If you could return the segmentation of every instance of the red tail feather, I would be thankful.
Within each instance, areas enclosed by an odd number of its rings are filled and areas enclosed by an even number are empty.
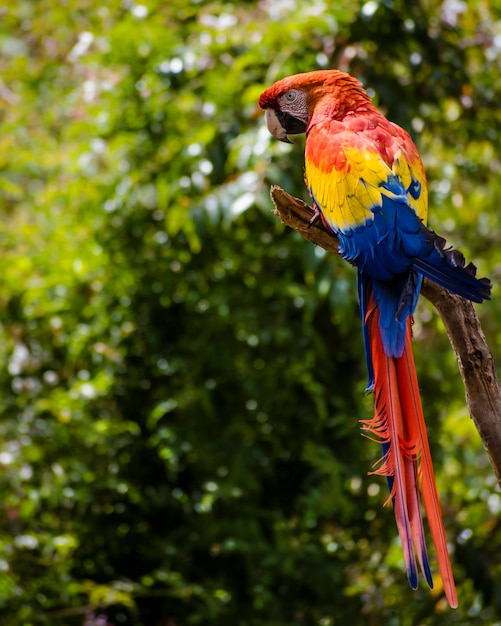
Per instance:
[[[451,607],[457,607],[458,601],[451,568],[435,482],[429,445],[427,438],[411,344],[411,322],[409,317],[407,324],[405,348],[401,358],[387,357],[383,348],[379,327],[379,313],[376,303],[371,293],[367,304],[365,324],[367,325],[374,372],[375,414],[373,420],[362,421],[362,428],[383,445],[384,454],[379,467],[374,473],[387,476],[390,487],[390,498],[393,502],[397,526],[403,549],[408,577],[412,587],[416,589],[418,580],[415,552],[421,569],[429,584],[433,586],[426,549],[419,494],[420,489],[444,587],[444,592]]]

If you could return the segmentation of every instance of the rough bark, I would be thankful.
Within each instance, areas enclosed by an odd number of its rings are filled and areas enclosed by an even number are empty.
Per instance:
[[[472,304],[425,279],[423,283],[422,293],[436,308],[444,324],[452,347],[456,355],[466,394],[466,399],[470,414],[476,426],[495,472],[498,482],[501,487],[501,384],[495,372],[493,357],[488,347],[478,318]],[[304,238],[330,252],[338,254],[338,241],[336,236],[325,229],[321,221],[310,224],[314,211],[309,205],[298,199],[291,196],[279,187],[273,186],[270,193],[275,207],[275,212],[284,224],[299,232]]]

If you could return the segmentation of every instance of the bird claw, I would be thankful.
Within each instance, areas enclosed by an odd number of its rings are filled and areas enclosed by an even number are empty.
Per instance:
[[[314,207],[314,213],[308,223],[308,228],[312,228],[310,227],[314,225],[321,219],[321,212],[318,208]]]

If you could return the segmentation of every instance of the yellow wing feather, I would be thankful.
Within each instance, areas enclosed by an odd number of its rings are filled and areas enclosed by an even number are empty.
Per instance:
[[[395,155],[392,167],[393,172],[402,182],[405,189],[409,189],[413,181],[419,181],[421,185],[421,191],[417,199],[408,194],[409,203],[425,224],[427,221],[428,203],[426,179],[423,165],[417,153],[405,155],[401,148]]]

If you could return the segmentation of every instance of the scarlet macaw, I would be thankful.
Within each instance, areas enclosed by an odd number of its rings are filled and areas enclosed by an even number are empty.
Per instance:
[[[490,280],[475,278],[476,268],[471,264],[465,266],[461,252],[445,248],[445,241],[425,226],[427,215],[427,187],[424,168],[417,149],[407,132],[385,118],[377,109],[358,81],[349,75],[338,70],[324,70],[299,74],[282,79],[261,94],[259,104],[265,112],[268,129],[275,138],[289,143],[288,134],[306,133],[305,178],[317,214],[338,237],[340,254],[358,268],[358,288],[370,389],[374,392],[375,417],[362,422],[362,429],[383,445],[383,456],[376,473],[387,477],[409,582],[414,590],[418,585],[417,561],[430,587],[433,583],[425,541],[420,502],[422,497],[448,602],[452,608],[458,604],[439,504],[411,346],[411,322],[424,276],[463,297],[478,303],[490,297]]]

